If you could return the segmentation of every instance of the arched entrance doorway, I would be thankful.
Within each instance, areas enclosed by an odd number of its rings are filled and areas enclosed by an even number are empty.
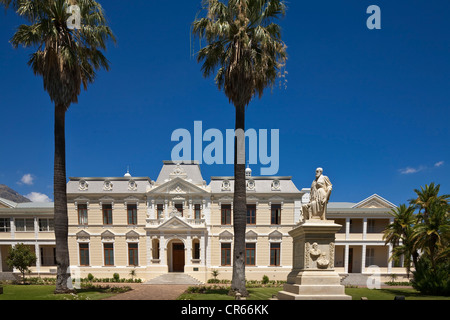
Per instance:
[[[169,272],[184,272],[185,260],[185,247],[183,242],[179,240],[174,240],[169,243],[170,254],[168,256],[169,262],[168,260]]]

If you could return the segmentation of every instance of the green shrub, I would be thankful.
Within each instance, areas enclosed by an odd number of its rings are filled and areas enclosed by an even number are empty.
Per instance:
[[[424,294],[433,295],[442,295],[446,296],[450,295],[450,261],[445,261],[437,264],[433,270],[430,260],[426,257],[422,256],[415,267],[416,270],[413,273],[414,277],[411,281],[413,288],[419,291]]]
[[[118,273],[114,273],[113,276],[114,282],[120,282],[120,275]]]
[[[266,275],[264,275],[262,279],[262,284],[268,284],[269,282],[269,277]]]

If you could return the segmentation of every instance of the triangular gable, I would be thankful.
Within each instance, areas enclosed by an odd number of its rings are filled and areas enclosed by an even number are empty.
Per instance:
[[[179,177],[178,177],[166,182],[161,185],[156,187],[149,191],[149,193],[161,193],[168,194],[166,193],[175,194],[179,194],[202,193],[208,193],[207,191],[200,187],[194,184]]]
[[[254,231],[251,230],[246,233],[245,238],[247,240],[255,240],[253,241],[257,240],[258,236]]]
[[[79,231],[76,235],[78,240],[82,240],[82,239],[86,240],[90,239],[90,234],[84,230]]]
[[[101,235],[102,239],[114,239],[115,235],[114,233],[109,230],[104,231]]]
[[[376,194],[375,194],[371,196],[358,203],[351,208],[395,208],[396,206],[387,200]]]
[[[130,231],[126,233],[126,239],[139,239],[139,234],[133,230],[130,230]]]
[[[175,216],[174,216],[162,224],[156,229],[161,230],[167,230],[186,229],[192,229],[192,227],[187,223],[180,218]]]
[[[275,230],[269,234],[269,240],[281,240],[283,236],[282,233],[276,230]]]
[[[219,240],[223,240],[230,241],[233,239],[233,234],[226,230],[224,231],[223,232],[219,234]]]
[[[17,205],[18,204],[14,202],[6,199],[0,198],[0,208],[15,208]]]

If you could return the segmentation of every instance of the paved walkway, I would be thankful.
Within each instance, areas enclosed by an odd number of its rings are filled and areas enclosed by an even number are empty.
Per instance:
[[[162,285],[140,284],[120,284],[123,286],[130,286],[133,290],[123,293],[104,299],[105,300],[174,300],[186,290],[190,285]]]

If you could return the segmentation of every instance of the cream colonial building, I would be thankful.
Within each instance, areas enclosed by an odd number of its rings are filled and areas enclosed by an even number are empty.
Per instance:
[[[84,278],[89,272],[98,277],[111,277],[115,272],[126,279],[134,269],[138,278],[149,280],[168,273],[185,273],[202,282],[210,280],[212,270],[219,270],[219,279],[231,279],[232,269],[233,228],[232,223],[234,177],[212,177],[209,185],[203,178],[198,163],[178,163],[166,160],[155,182],[147,177],[132,177],[128,172],[124,177],[82,178],[71,178],[67,185],[69,218],[69,248],[71,265],[79,267]],[[290,177],[256,177],[247,169],[247,197],[246,276],[248,280],[261,280],[264,274],[272,280],[285,280],[292,267],[292,239],[288,233],[302,219],[301,206],[309,201],[309,189],[298,189]],[[340,274],[368,272],[367,266],[376,265],[380,267],[382,274],[405,274],[404,268],[394,266],[388,260],[391,250],[382,240],[383,228],[393,220],[389,212],[395,206],[381,197],[374,195],[358,203],[343,203],[329,202],[327,217],[344,226],[336,236],[335,267]],[[35,204],[19,205],[0,200],[0,271],[10,271],[5,264],[8,246],[23,242],[33,247],[39,257],[33,271],[42,274],[54,272],[54,236],[52,232],[53,207]],[[48,221],[46,230],[43,221]]]

